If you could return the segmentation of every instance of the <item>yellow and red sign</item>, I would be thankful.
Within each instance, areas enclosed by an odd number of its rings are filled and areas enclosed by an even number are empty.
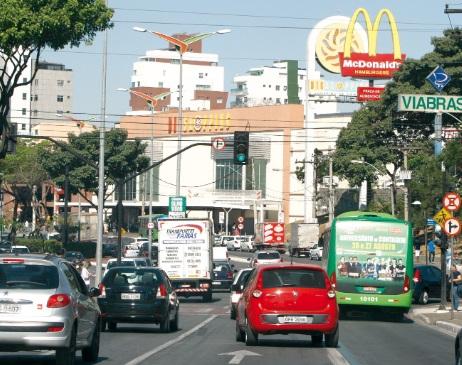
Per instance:
[[[357,8],[352,17],[347,30],[344,47],[344,52],[339,53],[341,76],[348,76],[356,78],[377,79],[384,79],[391,78],[393,73],[397,71],[405,59],[406,55],[401,53],[399,36],[396,22],[394,17],[390,10],[386,9],[381,9],[372,24],[368,11],[363,8]],[[351,52],[353,35],[355,25],[360,14],[362,14],[365,20],[368,37],[368,53],[355,53]],[[393,44],[393,53],[377,54],[377,39],[380,23],[383,16],[387,16],[391,31]]]

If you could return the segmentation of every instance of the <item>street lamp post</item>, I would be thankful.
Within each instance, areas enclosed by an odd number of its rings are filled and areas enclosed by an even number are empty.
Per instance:
[[[154,162],[154,116],[155,106],[157,105],[158,101],[171,94],[173,92],[167,92],[159,94],[155,96],[151,96],[142,92],[124,88],[119,88],[116,90],[128,92],[145,100],[148,104],[150,110],[151,120],[151,137],[150,141],[151,147],[151,164],[155,163]],[[148,238],[148,256],[150,260],[152,256],[152,231],[153,227],[152,206],[152,202],[154,193],[153,189],[154,169],[149,169],[149,197]]]
[[[182,146],[182,131],[183,125],[182,121],[183,105],[183,54],[187,52],[189,45],[203,39],[216,34],[225,34],[232,31],[229,29],[224,29],[212,32],[200,33],[189,37],[183,40],[178,39],[159,32],[148,30],[145,28],[137,27],[133,27],[133,30],[140,32],[148,32],[165,40],[175,45],[179,53],[179,93],[178,116],[177,126],[178,136],[178,140],[177,151],[181,150]],[[176,182],[176,190],[175,192],[176,196],[180,196],[181,192],[181,154],[177,154]]]
[[[395,190],[396,186],[393,178],[391,181],[391,212],[394,217],[395,214]],[[375,166],[363,160],[351,160],[351,163],[356,164],[363,164],[367,165],[371,167],[378,173],[382,175],[386,173],[380,170]]]

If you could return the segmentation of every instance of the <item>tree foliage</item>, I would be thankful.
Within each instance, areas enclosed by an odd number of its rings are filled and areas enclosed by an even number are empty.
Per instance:
[[[52,149],[43,151],[40,157],[41,162],[53,181],[59,186],[64,186],[66,165],[69,170],[69,188],[71,193],[76,194],[82,190],[98,194],[98,171],[100,139],[98,131],[83,133],[77,136],[70,133],[66,149],[56,146]],[[128,141],[126,129],[113,129],[105,133],[105,180],[105,200],[110,193],[109,186],[114,184],[116,179],[125,178],[149,166],[149,158],[144,155],[146,145],[139,141]],[[82,197],[93,204],[83,193]]]
[[[41,52],[46,47],[55,50],[61,49],[68,45],[77,47],[83,41],[91,41],[98,31],[104,30],[111,26],[112,10],[106,7],[103,0],[2,0],[0,8],[0,133],[0,158],[5,156],[7,141],[12,130],[7,118],[10,110],[10,100],[16,87],[28,84],[32,81],[37,71]],[[23,82],[23,73],[30,63],[31,59],[35,58],[32,77]]]

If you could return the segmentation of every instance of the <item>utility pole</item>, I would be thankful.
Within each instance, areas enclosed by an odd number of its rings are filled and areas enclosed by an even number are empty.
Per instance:
[[[409,197],[407,179],[405,179],[404,184],[404,220],[407,221],[409,220]],[[403,150],[404,157],[404,161],[403,166],[405,171],[407,172],[408,170],[408,161],[407,148]]]
[[[332,223],[334,218],[335,198],[334,190],[333,185],[333,159],[332,154],[329,150],[328,159],[329,157],[329,222],[332,226]]]

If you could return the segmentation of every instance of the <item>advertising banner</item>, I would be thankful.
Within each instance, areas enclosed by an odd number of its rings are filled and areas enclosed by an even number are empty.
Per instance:
[[[380,100],[382,94],[385,88],[381,87],[358,87],[357,92],[357,99],[359,102],[363,102],[376,101]]]
[[[399,37],[397,26],[393,15],[389,9],[381,9],[375,19],[373,24],[368,12],[363,8],[358,8],[351,18],[346,35],[344,51],[339,53],[341,76],[348,76],[357,78],[376,79],[384,79],[391,78],[394,72],[398,70],[407,55],[401,53]],[[352,44],[354,27],[360,14],[364,15],[368,36],[368,53],[352,53]],[[377,37],[381,20],[383,16],[387,16],[392,34],[393,46],[393,53],[381,54],[376,54],[377,42]]]

